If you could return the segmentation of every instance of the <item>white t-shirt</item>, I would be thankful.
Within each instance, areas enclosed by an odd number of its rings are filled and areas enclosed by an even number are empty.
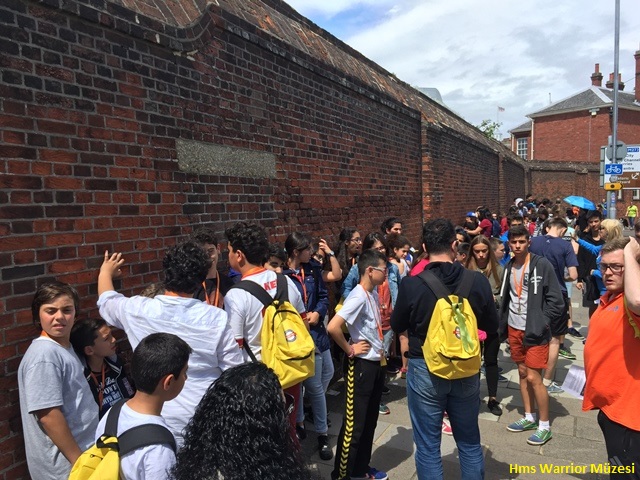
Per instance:
[[[55,407],[60,409],[79,448],[83,451],[93,445],[93,433],[98,422],[98,406],[84,376],[83,366],[71,347],[66,348],[48,337],[41,336],[33,340],[21,361],[18,371],[18,382],[20,406],[27,461],[30,474],[33,479],[46,479],[67,480],[71,469],[71,465],[43,429],[34,412]]]
[[[374,361],[380,361],[384,352],[383,341],[380,333],[381,331],[378,296],[376,291],[368,293],[359,283],[351,292],[344,302],[343,306],[337,314],[345,320],[353,343],[357,343],[362,340],[366,341],[371,345],[371,349],[365,354],[358,355],[359,358]]]
[[[141,448],[129,453],[120,459],[120,478],[124,480],[162,480],[168,478],[168,471],[175,464],[176,458],[174,452],[170,446],[165,444],[159,444]],[[131,409],[128,405],[124,403],[120,413],[116,435],[120,435],[127,430],[140,425],[151,424],[157,424],[169,428],[161,416],[142,414]],[[95,441],[101,437],[105,430],[108,412],[101,419],[95,432]]]
[[[524,273],[524,278],[520,277],[523,275],[523,265],[516,266],[514,263],[511,271],[509,292],[510,296],[508,320],[508,325],[515,329],[524,331],[526,327],[528,292],[529,265],[527,263],[527,269]],[[519,288],[522,283],[522,288],[520,298],[518,298],[517,289]]]
[[[162,414],[180,447],[182,443],[182,431],[195,412],[195,408],[208,388],[220,375],[223,371],[243,363],[241,352],[229,326],[226,313],[197,299],[163,295],[158,295],[154,299],[138,296],[128,298],[114,291],[106,291],[98,298],[98,305],[100,314],[108,324],[124,330],[132,347],[135,348],[143,338],[153,333],[162,332],[175,334],[185,341],[193,350],[188,363],[188,378],[181,393],[175,399],[165,403]]]
[[[264,305],[255,297],[248,292],[238,288],[231,288],[225,297],[224,308],[229,317],[229,322],[233,331],[234,336],[237,340],[246,339],[252,352],[261,361],[261,331]],[[254,282],[263,287],[274,298],[277,290],[277,276],[275,272],[266,269],[243,278]],[[288,285],[288,293],[289,301],[292,305],[301,315],[305,313],[305,307],[299,291],[290,278],[286,277]],[[251,360],[244,348],[243,353],[245,361]]]

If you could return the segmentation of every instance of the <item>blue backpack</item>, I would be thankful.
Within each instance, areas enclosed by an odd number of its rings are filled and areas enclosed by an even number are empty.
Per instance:
[[[500,223],[499,221],[494,219],[493,221],[492,219],[492,231],[491,236],[496,238],[500,238],[501,234],[501,228]]]

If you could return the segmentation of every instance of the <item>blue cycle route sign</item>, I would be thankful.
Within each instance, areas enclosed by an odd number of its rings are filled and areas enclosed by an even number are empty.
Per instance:
[[[610,175],[621,175],[623,172],[623,165],[621,164],[606,164],[605,167],[605,174]]]

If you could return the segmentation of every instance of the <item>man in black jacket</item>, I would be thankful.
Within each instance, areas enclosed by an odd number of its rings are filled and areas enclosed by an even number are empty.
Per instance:
[[[391,327],[396,332],[409,331],[409,364],[407,378],[407,397],[416,446],[415,460],[419,479],[442,479],[443,475],[440,448],[443,413],[447,411],[459,453],[462,479],[484,479],[484,464],[478,424],[479,404],[479,375],[473,374],[465,378],[449,380],[431,373],[426,364],[422,349],[436,302],[438,298],[420,277],[407,277],[401,282],[395,307],[391,319]],[[492,292],[488,279],[479,272],[466,271],[455,259],[457,244],[454,225],[447,219],[437,219],[425,223],[422,235],[423,247],[429,254],[430,262],[426,269],[440,279],[451,293],[455,292],[464,277],[471,273],[473,282],[467,299],[477,319],[478,327],[489,335],[497,334],[498,320]]]

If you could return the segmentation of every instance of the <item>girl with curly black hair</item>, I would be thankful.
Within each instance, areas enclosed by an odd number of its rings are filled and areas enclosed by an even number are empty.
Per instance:
[[[248,478],[261,478],[273,480],[306,480],[315,477],[298,455],[291,436],[287,409],[292,399],[286,400],[275,372],[261,363],[251,362],[225,371],[215,383],[210,386],[197,408],[195,414],[186,427],[184,445],[177,455],[177,462],[171,472],[171,478],[177,480],[207,479],[216,480],[244,480]]]

